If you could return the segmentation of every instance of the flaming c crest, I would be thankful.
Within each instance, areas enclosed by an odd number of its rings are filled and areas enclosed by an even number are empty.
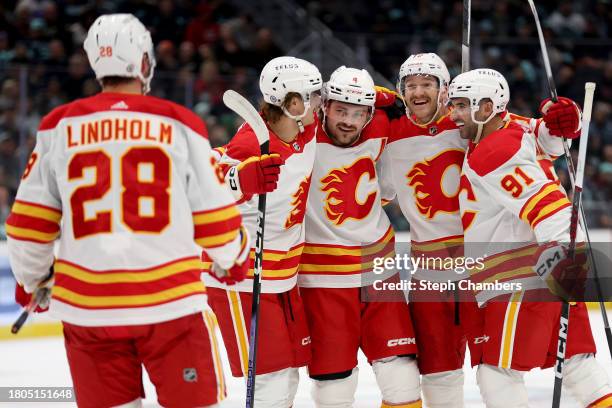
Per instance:
[[[449,149],[433,157],[427,159],[421,162],[416,163],[406,175],[408,181],[408,185],[414,188],[414,194],[417,208],[421,214],[430,219],[434,218],[437,212],[453,213],[459,211],[458,190],[449,196],[443,191],[443,178],[447,170],[452,166],[457,166],[461,169],[465,153],[459,149]]]
[[[471,184],[466,176],[462,173],[460,180],[460,193],[465,190],[467,195],[467,201],[477,201]],[[462,213],[461,218],[464,232],[470,227],[473,222],[476,215],[475,211],[467,210]]]
[[[311,178],[312,177],[308,176],[301,182],[297,189],[292,196],[292,200],[291,203],[292,209],[290,213],[285,222],[285,228],[287,229],[295,225],[302,223],[304,218],[306,209],[307,197],[310,185]]]
[[[376,200],[377,192],[375,191],[369,193],[363,202],[358,201],[356,196],[357,188],[362,177],[366,176],[371,180],[375,179],[376,173],[373,161],[370,157],[362,157],[349,166],[331,170],[325,177],[321,178],[321,191],[326,192],[325,208],[326,216],[336,225],[340,225],[350,218],[358,220],[366,217],[371,210]]]

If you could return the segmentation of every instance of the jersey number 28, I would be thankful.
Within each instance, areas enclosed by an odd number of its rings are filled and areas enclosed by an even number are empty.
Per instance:
[[[121,208],[121,220],[130,229],[135,232],[146,233],[159,233],[170,223],[170,159],[162,149],[155,147],[134,147],[129,149],[122,155],[120,164],[121,194],[120,200]],[[68,166],[68,180],[73,181],[83,178],[85,169],[92,167],[95,171],[95,179],[94,183],[78,187],[73,193],[70,199],[74,238],[78,239],[95,234],[112,232],[112,210],[98,211],[94,217],[86,218],[85,211],[85,203],[89,201],[100,200],[112,189],[112,166],[111,157],[103,150],[78,153],[73,156]],[[141,201],[146,199],[152,201],[153,214],[149,215],[141,215]],[[147,164],[151,166],[152,178],[145,180],[141,178],[140,167]]]

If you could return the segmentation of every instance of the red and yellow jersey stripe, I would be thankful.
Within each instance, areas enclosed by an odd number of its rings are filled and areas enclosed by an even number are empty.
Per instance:
[[[535,262],[534,257],[538,249],[538,244],[532,244],[527,246],[507,251],[487,257],[483,262],[484,268],[475,267],[470,270],[470,275],[472,282],[479,283],[492,283],[496,281],[500,283],[507,282],[519,279],[536,276],[532,268]]]
[[[594,401],[590,404],[589,404],[587,408],[602,408],[611,407],[612,405],[612,393],[609,393]]]
[[[426,259],[437,259],[460,258],[464,256],[464,242],[463,235],[457,235],[430,241],[423,242],[411,241],[411,255],[414,259],[420,257]],[[434,266],[426,269],[437,269],[434,262],[430,262]]]
[[[348,246],[328,244],[314,244],[306,243],[303,251],[300,267],[300,274],[307,275],[351,275],[369,272],[372,270],[373,262],[374,258],[383,257],[393,257],[395,254],[395,242],[393,229],[390,226],[386,233],[377,241],[371,244],[362,246]]]
[[[290,279],[296,275],[302,252],[304,248],[304,243],[291,247],[288,251],[264,249],[262,268],[262,278],[265,280],[279,280]],[[202,270],[206,272],[210,271],[212,264],[211,258],[204,252],[202,255]],[[254,267],[255,251],[252,247],[249,254],[250,265],[247,278],[252,278],[254,275]]]
[[[200,260],[196,257],[188,257],[146,269],[104,270],[92,270],[65,260],[59,259],[54,263],[55,283],[52,294],[53,299],[63,302],[78,308],[87,309],[142,308],[169,303],[190,296],[205,293],[205,288],[200,278]]]
[[[204,248],[213,248],[222,246],[234,240],[238,234],[241,226],[242,219],[237,207],[232,202],[232,204],[212,210],[201,211],[193,213],[194,230],[194,238],[197,244]]]
[[[57,239],[60,233],[60,223],[62,215],[61,210],[46,206],[26,201],[16,200],[12,208],[12,210],[6,222],[6,227],[7,235],[14,239],[42,243],[49,243]]]
[[[544,184],[537,193],[530,197],[520,210],[519,217],[524,221],[530,225],[533,230],[540,222],[551,216],[561,210],[572,205],[567,197],[559,188],[556,182],[551,182]]]

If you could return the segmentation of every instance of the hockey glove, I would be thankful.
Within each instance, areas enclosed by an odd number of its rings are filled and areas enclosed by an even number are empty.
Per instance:
[[[269,154],[271,155],[252,156],[230,169],[227,176],[227,180],[232,190],[240,190],[239,192],[245,200],[249,200],[253,195],[267,193],[274,191],[277,187],[280,171],[280,166],[284,164],[284,161],[279,154]]]
[[[571,99],[563,97],[558,97],[558,100],[555,104],[549,97],[541,102],[539,109],[543,116],[543,120],[551,135],[561,137],[565,137],[571,139],[577,138],[580,134],[581,116],[581,111],[577,104]]]
[[[217,264],[213,262],[210,272],[210,275],[220,282],[229,285],[233,285],[244,280],[247,275],[251,263],[249,255],[250,253],[250,241],[248,232],[242,226],[240,229],[240,238],[241,250],[234,264],[228,269],[224,269]]]
[[[396,92],[384,87],[376,86],[376,97],[375,108],[384,111],[390,120],[396,119],[402,117],[405,113],[405,108],[402,101],[401,97]]]
[[[569,258],[567,247],[554,242],[539,246],[535,256],[535,263],[533,268],[536,273],[546,284],[552,293],[563,300],[568,301],[577,301],[584,300],[586,278],[589,266],[586,252],[584,244],[581,244],[576,247],[574,259]]]
[[[38,293],[39,299],[33,312],[40,313],[48,311],[51,295],[51,291],[49,290],[53,285],[54,281],[53,274],[53,270],[51,270],[49,275],[42,281],[34,291],[34,293],[27,293],[22,285],[21,286],[18,282],[15,289],[15,301],[24,308],[28,307],[32,301],[33,295],[35,298]]]

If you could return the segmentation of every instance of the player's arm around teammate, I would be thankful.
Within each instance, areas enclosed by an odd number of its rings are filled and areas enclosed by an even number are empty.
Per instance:
[[[459,137],[459,129],[450,119],[447,104],[447,95],[450,78],[446,65],[435,53],[410,55],[400,68],[397,90],[401,97],[402,111],[398,118],[395,97],[387,92],[387,104],[393,113],[389,143],[380,161],[386,170],[383,183],[391,182],[397,192],[400,208],[410,224],[413,256],[426,258],[441,256],[440,248],[446,252],[443,257],[457,257],[463,253],[463,223],[459,208],[460,177],[467,143]],[[410,306],[419,346],[419,367],[423,376],[422,381],[424,400],[431,407],[463,407],[463,367],[466,343],[476,348],[481,337],[477,323],[479,312],[475,303],[466,301],[456,302],[454,293],[436,293],[414,293]],[[539,120],[506,115],[507,119],[521,120],[526,128],[538,126],[541,161],[546,161],[552,174],[552,158],[564,151],[559,136],[572,126],[558,127],[551,117],[545,117],[546,126]],[[452,270],[438,270],[430,268],[417,268],[413,276],[416,280],[437,281],[456,281],[467,277]],[[566,119],[575,117],[575,110],[553,110]],[[440,301],[432,302],[437,296]]]
[[[488,407],[527,407],[528,403],[523,374],[535,367],[547,368],[553,366],[556,350],[560,308],[559,303],[537,301],[546,285],[532,269],[539,255],[536,244],[568,243],[571,205],[565,194],[542,167],[537,158],[537,147],[533,136],[515,123],[505,121],[503,117],[510,94],[501,73],[490,69],[477,69],[460,75],[451,82],[449,94],[453,108],[451,116],[460,129],[461,137],[471,141],[463,169],[471,194],[461,195],[461,211],[473,213],[472,223],[465,225],[466,252],[469,245],[482,245],[486,243],[504,243],[514,249],[501,251],[494,246],[488,249],[483,269],[473,276],[473,281],[480,279],[478,274],[485,274],[489,280],[502,280],[507,283],[520,283],[523,289],[503,294],[505,301],[492,301],[484,305],[486,342],[482,345],[482,355],[477,377],[482,396]],[[584,302],[572,306],[563,383],[583,406],[610,406],[612,395],[605,372],[594,359],[595,347]],[[546,281],[553,289],[565,285],[561,270],[553,271]],[[482,291],[477,297],[485,303],[500,293]],[[512,263],[499,262],[506,256],[512,258]],[[582,265],[571,270],[578,271]]]

